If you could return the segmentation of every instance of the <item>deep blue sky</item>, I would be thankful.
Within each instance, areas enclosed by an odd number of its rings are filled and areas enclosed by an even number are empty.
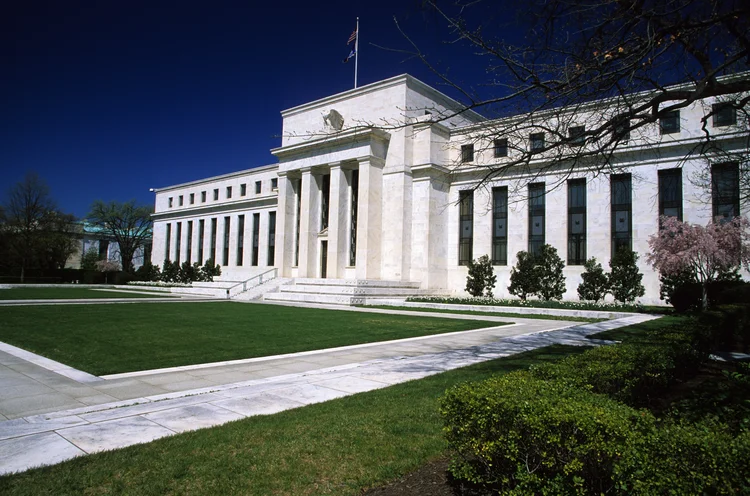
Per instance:
[[[150,189],[273,163],[269,149],[280,145],[281,110],[352,88],[354,63],[341,63],[348,52],[346,41],[360,16],[359,85],[407,72],[433,85],[439,82],[420,61],[370,45],[408,48],[393,21],[394,15],[434,60],[469,82],[482,73],[474,60],[459,56],[456,48],[442,44],[448,33],[436,17],[419,9],[419,0],[301,2],[201,1],[39,1],[25,0],[5,7],[0,24],[0,136],[1,193],[23,178],[28,171],[36,171],[48,184],[61,210],[83,217],[95,199],[154,203]]]

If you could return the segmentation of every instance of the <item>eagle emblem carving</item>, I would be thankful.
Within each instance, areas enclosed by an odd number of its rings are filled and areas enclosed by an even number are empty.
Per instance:
[[[333,131],[339,131],[343,128],[344,118],[340,113],[334,109],[330,109],[327,113],[323,113],[324,127],[325,125],[326,130]]]

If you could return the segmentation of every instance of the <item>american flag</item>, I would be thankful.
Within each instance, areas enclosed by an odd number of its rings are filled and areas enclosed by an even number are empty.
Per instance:
[[[355,41],[357,36],[357,32],[356,29],[355,29],[350,36],[347,42],[347,45]]]

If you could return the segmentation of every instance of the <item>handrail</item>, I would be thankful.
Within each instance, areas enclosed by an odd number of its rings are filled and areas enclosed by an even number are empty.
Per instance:
[[[226,293],[228,299],[241,293],[258,286],[268,281],[278,277],[278,268],[273,268],[229,288],[227,288]],[[256,278],[258,282],[254,284],[249,284],[250,282],[255,280]],[[270,273],[273,273],[271,277],[263,277]],[[243,289],[235,290],[240,287]]]

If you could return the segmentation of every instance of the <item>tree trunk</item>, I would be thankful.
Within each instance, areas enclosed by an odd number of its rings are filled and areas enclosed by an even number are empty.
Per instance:
[[[703,282],[701,285],[702,289],[702,301],[701,303],[702,311],[706,311],[708,309],[707,288],[707,282]]]

